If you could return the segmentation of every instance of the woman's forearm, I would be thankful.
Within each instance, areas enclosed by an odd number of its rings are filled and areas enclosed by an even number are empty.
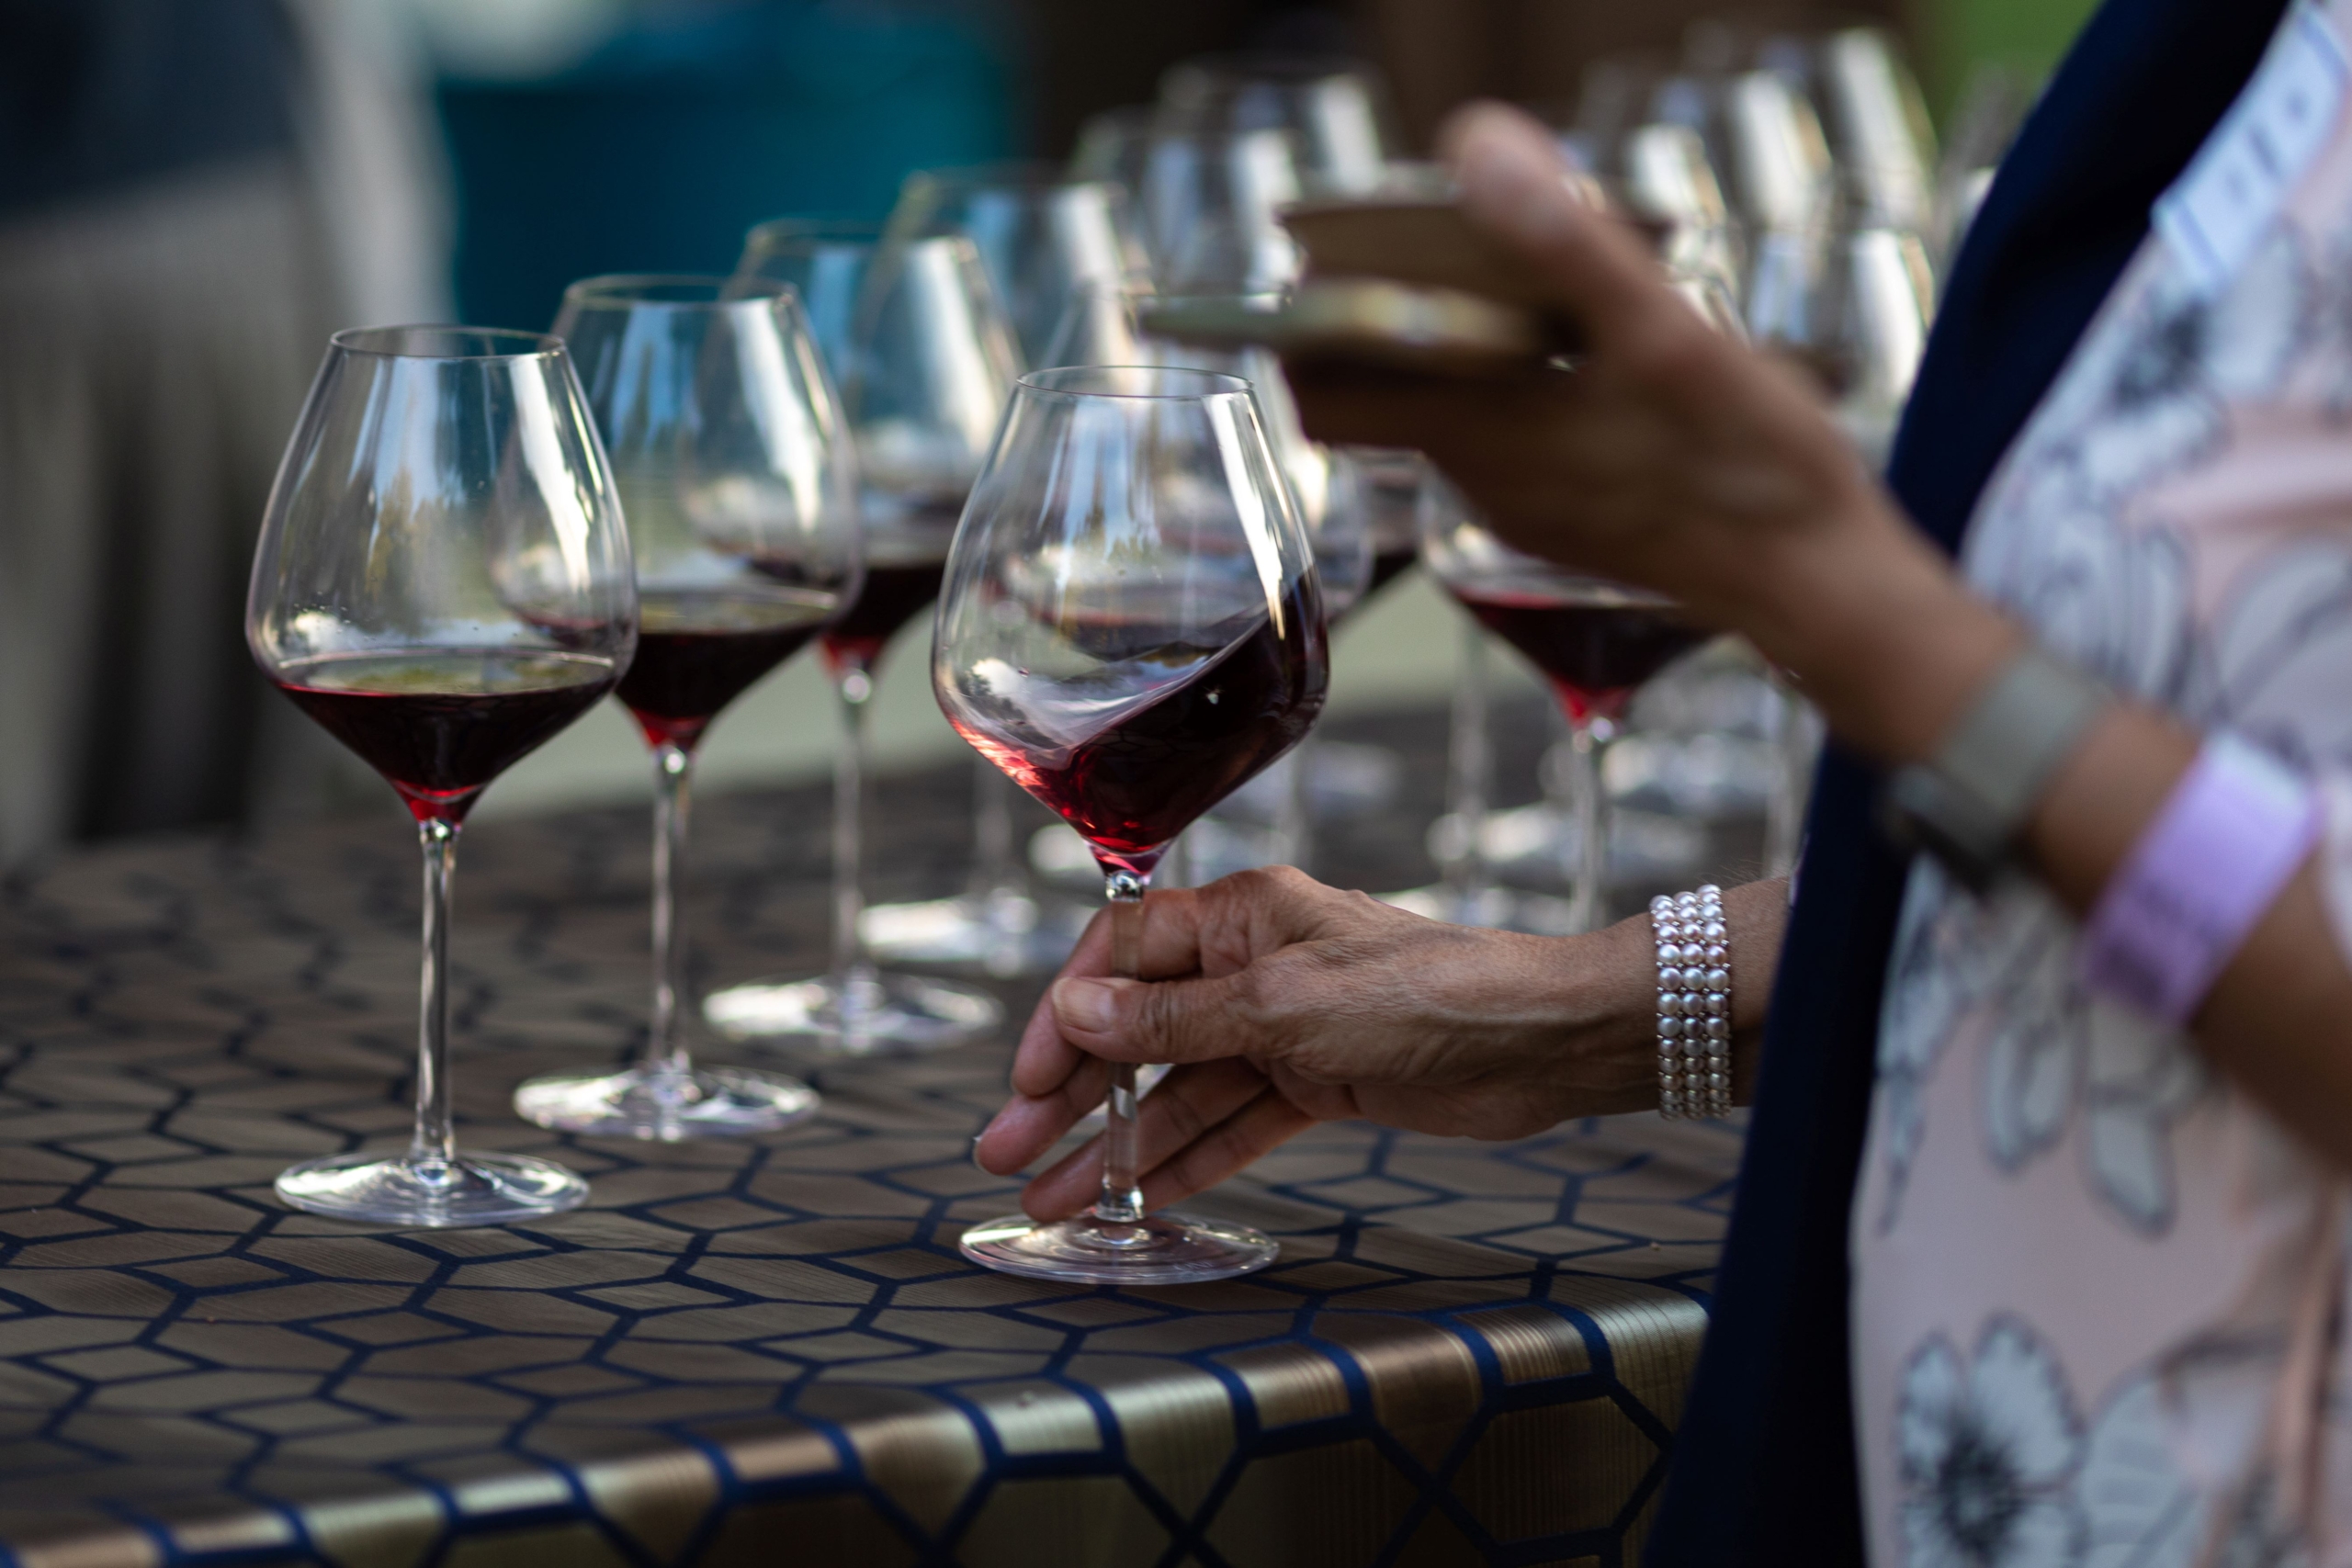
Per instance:
[[[1883,529],[1849,536],[1879,539],[1833,572],[1791,573],[1773,598],[1790,607],[1781,652],[1843,740],[1893,766],[1927,758],[2024,638],[2023,632],[1943,567],[1884,539]],[[2204,1054],[2328,1158],[2352,1168],[2352,975],[2326,908],[2314,863],[2306,863],[2238,949],[2190,1023]],[[2170,716],[2135,702],[2120,701],[2102,716],[2053,776],[2029,820],[2021,845],[2027,863],[2064,908],[2086,918],[2120,867],[2149,829],[2196,757],[2203,738]],[[1886,592],[1843,592],[1838,580],[1847,573],[1877,575],[1891,585]]]

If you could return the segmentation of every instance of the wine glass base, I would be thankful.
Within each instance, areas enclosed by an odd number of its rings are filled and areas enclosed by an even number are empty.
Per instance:
[[[278,1198],[296,1209],[334,1218],[410,1227],[447,1228],[490,1225],[555,1214],[579,1206],[589,1194],[586,1180],[559,1164],[527,1156],[461,1154],[449,1163],[353,1152],[303,1162],[283,1171],[274,1183]]]
[[[881,961],[974,969],[1001,979],[1053,973],[1069,957],[1091,913],[1061,901],[1047,902],[1015,894],[988,898],[970,897],[867,907],[863,915],[860,933],[867,950]]]
[[[516,1090],[513,1106],[521,1118],[540,1126],[577,1134],[673,1142],[694,1138],[752,1135],[787,1128],[813,1117],[821,1103],[816,1089],[788,1076],[730,1068],[665,1071],[637,1067],[604,1075],[554,1075],[528,1080]]]
[[[964,1256],[991,1269],[1023,1277],[1114,1286],[1154,1286],[1228,1279],[1261,1269],[1279,1256],[1279,1244],[1246,1226],[1156,1214],[1132,1225],[1111,1224],[1088,1215],[1047,1224],[1016,1213],[972,1226],[964,1233],[958,1247]]]
[[[913,1055],[967,1044],[994,1032],[1004,1022],[1004,1007],[993,995],[975,987],[913,976],[867,971],[839,986],[831,976],[746,984],[715,993],[705,1000],[705,1017],[712,1028],[729,1041],[770,1043],[807,1040],[821,1054],[842,1056]]]

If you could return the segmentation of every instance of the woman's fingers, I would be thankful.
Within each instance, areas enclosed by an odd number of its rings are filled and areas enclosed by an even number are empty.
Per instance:
[[[1142,1184],[1146,1208],[1156,1211],[1219,1183],[1314,1124],[1317,1119],[1270,1089],[1237,1112],[1205,1133],[1152,1170]]]
[[[982,1168],[995,1174],[1010,1174],[1032,1164],[1104,1100],[1109,1081],[1110,1064],[1075,1052],[1077,1066],[1055,1087],[1040,1096],[1015,1095],[1000,1111],[975,1142],[974,1158]]]
[[[1569,169],[1545,128],[1527,114],[1498,104],[1477,104],[1456,115],[1446,131],[1464,213],[1472,222],[1521,254],[1550,280],[1600,350],[1668,359],[1703,353],[1719,341],[1692,309],[1667,286],[1656,259],[1631,229],[1599,213],[1569,186]]]
[[[1267,1077],[1245,1062],[1233,1060],[1174,1068],[1139,1102],[1137,1117],[1137,1168],[1146,1175],[1194,1143],[1266,1090]],[[1102,1170],[1102,1140],[1098,1135],[1033,1180],[1022,1195],[1024,1210],[1038,1218],[1060,1218],[1086,1208],[1099,1194]]]

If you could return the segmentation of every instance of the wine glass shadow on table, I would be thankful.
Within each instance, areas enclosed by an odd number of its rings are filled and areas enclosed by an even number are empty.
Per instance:
[[[729,1041],[807,1044],[826,1055],[861,1057],[950,1048],[981,1038],[1003,1022],[1002,1004],[977,987],[877,967],[865,942],[865,866],[869,767],[866,715],[884,649],[933,602],[967,492],[985,459],[1018,364],[1013,340],[970,239],[958,234],[886,242],[879,228],[786,220],[752,230],[736,276],[786,282],[801,292],[818,343],[841,387],[860,473],[859,535],[865,570],[861,591],[819,640],[841,707],[844,734],[835,770],[832,962],[824,976],[763,978],[714,992],[704,1003],[704,1018]]]
[[[1145,892],[1170,843],[1202,813],[1299,742],[1321,709],[1328,679],[1325,620],[1310,549],[1246,381],[1195,370],[1131,367],[1051,368],[1020,382],[950,559],[932,654],[934,692],[958,733],[1086,839],[1106,879],[1114,975],[1140,975]],[[1066,1280],[1145,1285],[1232,1277],[1272,1261],[1275,1244],[1246,1227],[1144,1213],[1136,1170],[1135,1066],[1114,1066],[1107,1107],[1103,1195],[1087,1216],[1047,1224],[1015,1215],[972,1227],[960,1242],[967,1257],[1006,1272]]]
[[[713,277],[610,276],[571,285],[553,330],[571,345],[614,472],[632,544],[642,623],[637,657],[617,690],[653,754],[655,792],[652,921],[655,980],[648,1036],[638,1063],[619,1072],[553,1075],[525,1083],[514,1103],[524,1120],[570,1132],[665,1140],[776,1131],[814,1115],[819,1097],[797,1077],[735,1067],[696,1068],[686,1038],[692,1016],[683,908],[692,768],[697,746],[722,709],[832,624],[862,586],[855,469],[842,414],[793,291],[778,282]]]
[[[565,345],[552,335],[462,327],[402,327],[336,333],[291,437],[263,521],[245,612],[248,644],[261,670],[307,714],[384,775],[416,819],[424,854],[423,961],[414,1128],[404,1154],[361,1149],[299,1163],[277,1177],[275,1190],[292,1207],[340,1218],[429,1228],[492,1224],[561,1212],[584,1201],[587,1184],[566,1168],[534,1156],[460,1151],[456,1142],[448,1054],[449,885],[464,818],[495,776],[587,711],[620,681],[638,648],[639,607],[629,547],[609,470]]]

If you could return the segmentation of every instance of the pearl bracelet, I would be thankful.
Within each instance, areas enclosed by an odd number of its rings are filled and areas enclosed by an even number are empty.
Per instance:
[[[1667,1119],[1723,1117],[1731,1111],[1729,939],[1718,886],[1706,884],[1693,892],[1654,898],[1649,908],[1656,940],[1658,984],[1657,1028],[1661,1115]]]

